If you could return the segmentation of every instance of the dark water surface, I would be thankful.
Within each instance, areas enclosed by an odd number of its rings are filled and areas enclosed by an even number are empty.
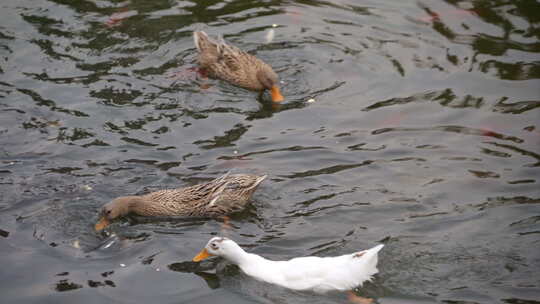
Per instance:
[[[188,1],[134,0],[130,1],[2,0],[0,12],[0,303],[348,303],[344,293],[321,295],[290,291],[256,281],[217,259],[198,266],[189,262],[213,234],[220,233],[220,222],[212,220],[124,220],[110,227],[109,234],[96,234],[92,228],[101,205],[118,196],[195,184],[231,171],[270,175],[254,195],[252,207],[232,218],[229,236],[251,251],[276,260],[309,255],[326,256],[344,254],[384,242],[378,278],[359,289],[359,293],[383,303],[481,303],[540,304],[540,5],[538,1],[355,1]],[[215,80],[205,80],[196,74],[192,31],[201,29],[218,36],[270,62],[281,77],[286,102],[276,106],[252,93]],[[267,36],[272,29],[276,35],[270,42]]]

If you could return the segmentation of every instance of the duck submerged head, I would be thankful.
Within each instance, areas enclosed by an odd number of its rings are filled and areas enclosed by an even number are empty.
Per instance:
[[[101,208],[100,214],[100,220],[96,223],[94,227],[96,231],[100,231],[107,227],[115,219],[127,215],[130,211],[132,207],[140,198],[135,196],[126,196],[117,198],[106,204]]]

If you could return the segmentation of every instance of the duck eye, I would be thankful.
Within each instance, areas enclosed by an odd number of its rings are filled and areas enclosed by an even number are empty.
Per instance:
[[[217,250],[218,248],[217,244],[213,243],[210,245],[212,249]]]
[[[106,210],[106,214],[111,214],[111,210]]]

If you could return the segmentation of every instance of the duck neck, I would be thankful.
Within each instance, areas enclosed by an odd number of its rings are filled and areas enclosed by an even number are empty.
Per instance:
[[[128,208],[129,212],[131,212],[139,215],[143,215],[143,216],[148,214],[150,210],[149,211],[148,205],[144,199],[139,196],[130,196],[129,199]]]
[[[239,266],[241,266],[249,261],[252,254],[250,254],[245,251],[239,246],[235,243],[234,245],[225,257],[230,262]]]

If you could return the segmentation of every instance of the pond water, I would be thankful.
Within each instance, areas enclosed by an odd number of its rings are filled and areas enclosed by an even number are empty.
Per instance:
[[[376,278],[356,291],[383,304],[406,303],[481,303],[540,304],[540,5],[538,1],[463,1],[451,0],[407,1],[343,0],[321,1],[195,1],[131,0],[125,1],[3,0],[0,9],[0,252],[2,259],[0,297],[2,303],[287,303],[348,303],[345,293],[316,294],[290,291],[254,280],[218,258],[199,265],[189,262],[213,235],[224,233],[250,251],[275,260],[309,255],[328,256],[344,254],[384,243]],[[231,217],[231,229],[222,232],[221,221],[197,219],[126,219],[113,224],[105,234],[92,231],[101,206],[115,197],[196,184],[229,172],[268,174],[246,211]],[[217,80],[207,80],[197,74],[192,31],[203,30],[251,52],[271,64],[280,76],[285,103],[272,105],[268,98]]]

